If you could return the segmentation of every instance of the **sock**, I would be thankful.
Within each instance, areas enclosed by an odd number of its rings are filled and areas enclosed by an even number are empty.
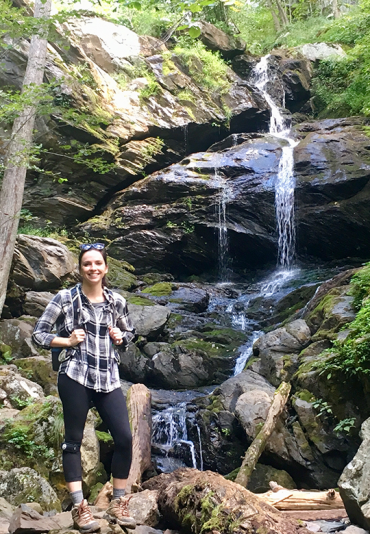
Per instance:
[[[79,491],[71,492],[70,491],[70,496],[72,500],[73,506],[78,506],[82,501],[84,497],[83,498],[83,494],[82,490],[77,490]]]
[[[125,494],[125,489],[121,489],[113,488],[113,496],[112,498],[113,500],[118,499],[122,496],[122,498]]]

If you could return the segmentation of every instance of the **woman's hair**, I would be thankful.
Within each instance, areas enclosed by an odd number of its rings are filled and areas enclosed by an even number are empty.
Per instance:
[[[79,255],[78,260],[79,269],[81,269],[81,264],[83,255],[87,252],[92,250],[96,250],[101,254],[105,264],[108,265],[107,258],[108,257],[107,252],[105,248],[101,249],[97,249],[81,250]],[[102,280],[102,286],[104,287],[108,287],[108,282],[106,276],[105,274]]]

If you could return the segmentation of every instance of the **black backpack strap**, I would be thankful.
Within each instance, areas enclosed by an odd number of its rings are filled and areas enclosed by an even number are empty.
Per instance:
[[[80,321],[79,319],[80,315],[80,311],[82,314],[82,310],[80,310],[79,305],[79,299],[78,290],[77,286],[75,286],[71,289],[71,293],[73,312],[73,328],[75,329],[79,327],[80,325]]]

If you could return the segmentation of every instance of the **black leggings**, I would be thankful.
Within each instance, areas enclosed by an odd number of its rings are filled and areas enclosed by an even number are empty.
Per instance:
[[[132,457],[132,438],[125,399],[120,387],[108,393],[99,393],[78,383],[70,378],[65,374],[59,374],[58,381],[58,390],[63,406],[65,433],[65,443],[80,445],[82,440],[84,428],[89,408],[93,402],[102,420],[107,425],[113,439],[115,447],[111,465],[112,477],[120,479],[126,479],[129,473]],[[78,447],[77,453],[63,449],[63,462],[64,474],[66,482],[82,481],[81,455]]]

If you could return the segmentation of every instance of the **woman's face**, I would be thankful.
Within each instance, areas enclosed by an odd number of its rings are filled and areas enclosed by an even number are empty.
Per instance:
[[[91,249],[82,255],[80,266],[80,273],[84,282],[90,284],[101,284],[104,276],[108,271],[108,267],[105,263],[104,258],[98,250]]]

